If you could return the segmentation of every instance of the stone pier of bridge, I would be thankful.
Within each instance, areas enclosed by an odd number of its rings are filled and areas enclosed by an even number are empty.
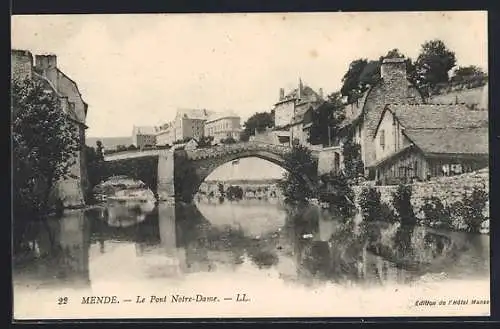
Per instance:
[[[170,201],[174,200],[175,196],[174,165],[175,159],[173,150],[162,150],[158,155],[158,184],[157,189],[158,197],[159,201]]]

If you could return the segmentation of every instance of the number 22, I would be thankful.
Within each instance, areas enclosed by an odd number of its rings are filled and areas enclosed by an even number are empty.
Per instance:
[[[59,297],[58,300],[58,305],[63,305],[68,303],[68,297]]]

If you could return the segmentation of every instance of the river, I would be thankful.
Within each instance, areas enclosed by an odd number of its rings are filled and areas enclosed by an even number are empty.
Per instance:
[[[348,226],[328,211],[315,206],[295,207],[282,206],[279,201],[198,199],[194,204],[145,203],[108,201],[103,207],[87,210],[71,210],[43,225],[35,225],[30,229],[27,256],[13,267],[15,313],[22,317],[82,317],[124,316],[181,317],[204,316],[356,316],[385,315],[426,315],[457,312],[489,314],[489,305],[472,305],[466,310],[447,307],[422,309],[414,306],[415,300],[425,298],[467,298],[489,299],[489,236],[456,232],[444,232],[417,226],[411,234],[411,252],[404,256],[392,252],[397,226],[384,223],[374,223],[363,233],[355,226]],[[156,312],[155,307],[133,308],[124,313],[115,307],[82,309],[79,300],[83,295],[108,294],[134,300],[141,294],[149,299],[151,295],[194,294],[217,295],[230,301],[243,294],[250,301],[221,309],[212,303],[188,312],[180,306],[172,306],[168,311]],[[59,296],[73,296],[73,308],[67,307],[65,311],[52,311]],[[385,249],[367,247],[369,239],[378,241]],[[464,296],[465,284],[471,295]],[[38,297],[37,307],[31,306]]]

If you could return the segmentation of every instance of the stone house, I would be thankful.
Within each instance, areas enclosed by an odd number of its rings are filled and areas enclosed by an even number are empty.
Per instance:
[[[460,105],[410,104],[391,104],[385,106],[375,130],[373,138],[374,160],[370,167],[375,173],[375,179],[383,184],[406,182],[413,180],[423,181],[435,176],[446,176],[474,171],[488,166],[488,111],[472,111],[464,104]]]
[[[159,130],[155,127],[147,126],[134,126],[132,134],[132,144],[142,150],[145,147],[152,146],[156,145],[156,136]]]
[[[214,113],[205,109],[179,109],[176,114],[174,121],[175,139],[176,141],[183,140],[187,138],[199,138],[203,137],[204,133],[204,127],[205,123],[209,117],[214,114]]]
[[[317,93],[310,86],[304,86],[300,78],[298,87],[285,96],[283,87],[280,90],[280,100],[275,104],[273,109],[275,114],[275,130],[281,132],[281,136],[288,136],[289,142],[291,145],[296,139],[300,143],[307,144],[308,136],[307,134],[308,128],[304,126],[304,118],[307,117],[306,112],[316,108],[324,102],[322,88]]]
[[[88,109],[88,104],[84,101],[77,85],[74,81],[58,68],[57,63],[57,56],[52,54],[46,55],[36,55],[33,63],[33,55],[28,50],[11,50],[12,79],[34,79],[42,82],[47,89],[55,93],[60,100],[62,109],[66,115],[68,120],[78,133],[80,145],[85,145],[85,130],[88,128],[85,123]],[[80,207],[85,204],[84,195],[88,188],[88,181],[85,156],[85,150],[82,146],[81,151],[76,154],[75,164],[71,167],[70,172],[75,178],[69,178],[59,181],[54,191],[65,207]]]
[[[174,144],[172,147],[172,149],[194,150],[197,149],[198,145],[198,141],[194,138],[191,138],[190,140],[184,143]]]
[[[156,134],[156,144],[161,146],[168,145],[172,145],[175,140],[175,123],[173,122],[169,122],[161,126]]]
[[[347,138],[351,138],[361,146],[361,157],[365,166],[365,175],[369,178],[374,178],[374,172],[370,169],[375,160],[375,149],[372,144],[375,131],[382,112],[387,104],[425,104],[426,100],[420,91],[408,79],[406,72],[406,64],[404,58],[385,58],[381,65],[381,77],[374,85],[370,86],[356,102],[346,105],[345,109],[346,119],[340,126],[341,130],[336,138],[335,146],[341,146],[343,142]]]
[[[208,118],[204,125],[204,136],[211,136],[215,139],[212,141],[216,144],[222,140],[230,137],[238,141],[240,137],[241,129],[241,118],[237,115],[231,112],[227,112],[223,113],[218,113],[214,114]]]

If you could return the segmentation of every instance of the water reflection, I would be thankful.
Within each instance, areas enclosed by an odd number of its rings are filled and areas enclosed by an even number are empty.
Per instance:
[[[256,200],[245,200],[237,202],[200,202],[196,205],[160,203],[152,209],[141,208],[136,202],[110,203],[103,207],[87,211],[68,211],[62,218],[50,220],[47,225],[38,224],[33,226],[29,244],[31,259],[16,267],[15,279],[23,284],[67,283],[73,286],[110,282],[124,283],[131,281],[141,282],[148,279],[189,280],[191,274],[216,273],[232,273],[239,269],[276,275],[287,281],[309,284],[325,282],[347,283],[363,285],[405,283],[420,279],[426,275],[466,278],[472,276],[487,276],[489,271],[489,236],[416,227],[410,230],[387,223],[358,223],[337,218],[326,210],[313,206],[302,208],[285,207]]]

